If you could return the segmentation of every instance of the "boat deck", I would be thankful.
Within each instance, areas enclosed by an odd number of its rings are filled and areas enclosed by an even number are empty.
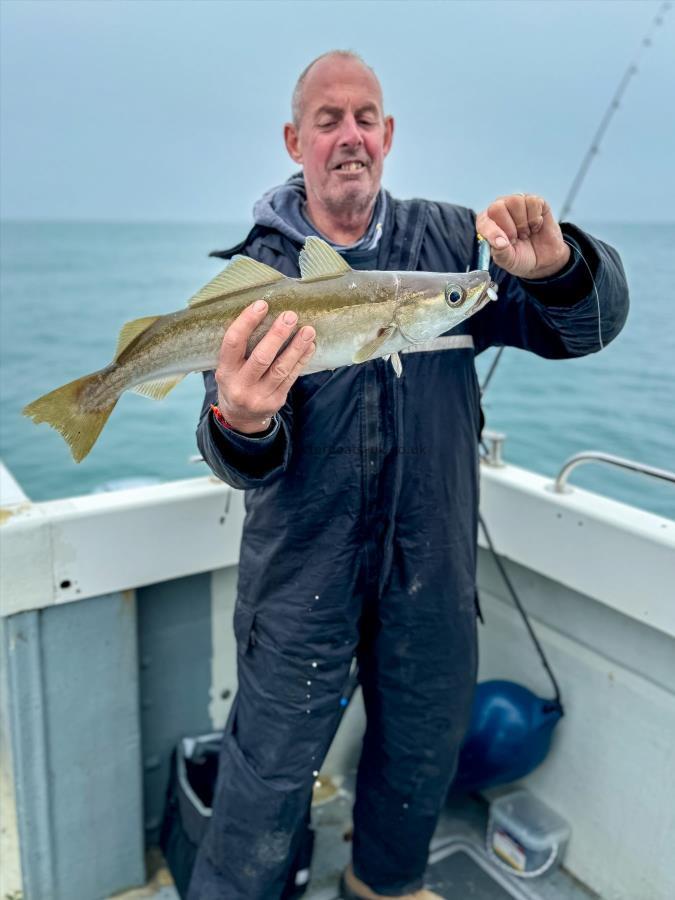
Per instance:
[[[484,839],[487,820],[487,803],[479,798],[469,798],[449,804],[443,811],[432,844],[425,884],[448,900],[592,900],[599,897],[561,869],[535,879],[518,878],[496,868],[485,852]],[[352,793],[343,787],[331,800],[313,808],[313,820],[316,836],[310,881],[304,900],[339,900],[338,877],[350,858],[349,830],[351,822]],[[147,858],[150,880],[145,887],[115,895],[115,900],[140,900],[145,897],[154,900],[179,900],[170,875],[158,849],[153,847]]]
[[[231,626],[237,593],[237,566],[245,511],[242,494],[209,477],[102,494],[31,504],[0,466],[0,489],[3,494],[0,589],[0,801],[2,805],[0,896],[69,900],[116,897],[178,899],[157,849],[172,754],[182,736],[207,734],[224,728],[237,687],[236,644]],[[675,729],[675,609],[672,598],[675,522],[578,489],[561,495],[552,490],[549,478],[508,465],[481,468],[481,509],[498,556],[479,542],[478,587],[486,625],[479,627],[480,683],[505,678],[545,698],[551,690],[497,564],[498,558],[515,586],[563,691],[566,712],[545,762],[524,779],[524,786],[569,823],[573,835],[565,859],[568,871],[603,898],[657,900],[675,897],[675,869],[666,850],[675,843],[674,807],[659,802],[672,775],[672,734]],[[563,871],[531,881],[502,876],[483,852],[486,804],[474,801],[443,810],[426,877],[440,895],[451,900],[580,900],[593,896]],[[307,900],[336,900],[339,876],[351,853],[347,831],[353,802],[346,782],[344,790],[314,809],[317,837]],[[366,714],[357,693],[348,708],[323,767],[322,776],[351,772],[358,761]],[[162,534],[162,541],[138,541],[138,534]]]

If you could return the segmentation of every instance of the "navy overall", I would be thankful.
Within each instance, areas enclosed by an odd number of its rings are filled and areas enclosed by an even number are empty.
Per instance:
[[[599,295],[578,260],[553,280],[526,283],[495,268],[500,299],[447,335],[401,354],[404,375],[398,380],[390,363],[380,359],[298,378],[268,435],[254,440],[221,428],[209,410],[217,395],[213,373],[205,373],[206,395],[198,430],[198,445],[213,472],[233,487],[245,489],[246,508],[234,625],[238,649],[239,690],[225,729],[212,820],[196,860],[189,900],[279,900],[316,779],[340,719],[340,701],[356,654],[368,722],[358,772],[354,819],[354,873],[379,894],[400,895],[422,886],[429,844],[455,768],[458,750],[468,721],[477,668],[475,596],[480,398],[474,355],[489,346],[509,343],[551,358],[578,356],[598,350],[597,302],[600,306],[605,344],[623,327],[629,297],[616,251],[569,225],[563,229],[589,263]],[[445,204],[389,199],[387,220],[376,258],[346,257],[355,268],[460,272],[476,265],[475,215],[469,210]],[[243,252],[296,277],[298,248],[277,232],[257,226],[242,245],[219,256]]]

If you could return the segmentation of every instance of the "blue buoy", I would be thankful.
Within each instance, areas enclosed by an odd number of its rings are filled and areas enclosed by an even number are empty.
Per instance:
[[[465,793],[515,781],[533,771],[545,758],[549,752],[553,731],[564,712],[558,700],[542,699],[523,686],[506,680],[493,680],[477,684],[470,724],[460,752],[457,772],[451,788],[452,793]]]

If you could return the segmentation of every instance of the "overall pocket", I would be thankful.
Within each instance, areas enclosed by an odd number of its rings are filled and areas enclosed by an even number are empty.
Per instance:
[[[250,647],[255,646],[255,632],[254,627],[256,614],[255,610],[239,602],[235,606],[233,621],[234,634],[239,653],[246,653]]]

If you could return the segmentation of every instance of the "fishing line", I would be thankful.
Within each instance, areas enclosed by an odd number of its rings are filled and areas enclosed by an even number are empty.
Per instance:
[[[672,8],[672,3],[664,2],[659,7],[657,12],[641,42],[637,53],[625,72],[615,92],[576,174],[561,210],[560,218],[561,222],[569,212],[593,160],[598,153],[600,142],[620,104],[622,98],[632,77],[638,72],[637,62],[644,51],[652,46],[652,33],[663,24],[665,14]],[[500,559],[496,552],[483,518],[479,513],[479,520],[492,555],[510,594],[522,618],[554,687],[556,695],[556,702],[560,703],[560,693],[558,684],[516,592]],[[587,269],[591,278],[596,299],[598,320],[598,338],[600,350],[604,348],[602,334],[601,311],[599,296],[592,270],[581,251],[563,238],[571,250],[580,257]],[[501,346],[497,350],[480,390],[482,398],[493,376],[505,348]],[[480,442],[485,454],[487,449],[482,438]]]
[[[656,30],[664,24],[664,17],[672,8],[672,2],[663,2],[659,6],[655,15],[641,41],[637,51],[624,73],[585,154],[562,206],[559,221],[563,220],[568,214],[594,159],[599,153],[601,141],[613,117],[619,108],[621,100],[631,80],[638,72],[638,63],[645,52],[653,46],[653,36]],[[503,353],[504,347],[499,347],[481,387],[481,392],[484,393]],[[600,347],[604,346],[600,332]],[[597,299],[597,290],[593,281]]]
[[[555,696],[554,702],[562,709],[561,695],[558,683],[553,672],[542,647],[535,633],[528,616],[499,556],[496,551],[483,517],[479,511],[479,521],[486,538],[490,552],[512,599],[523,621],[544,668],[548,675],[554,688]],[[581,251],[569,241],[563,237],[564,241],[570,248],[583,262],[589,273],[596,299],[598,320],[598,337],[600,350],[605,346],[602,338],[601,311],[599,295],[592,270]],[[481,388],[481,395],[483,394],[495,370],[504,347],[500,347],[494,359]],[[486,454],[487,448],[481,438],[481,446]]]
[[[561,210],[560,220],[564,219],[571,209],[577,194],[594,158],[599,152],[600,142],[618,108],[630,81],[639,72],[638,63],[644,52],[653,46],[653,33],[663,25],[665,15],[673,7],[671,2],[662,2],[659,7],[656,14],[647,30],[633,59],[627,68],[615,92],[576,174]]]
[[[591,278],[596,299],[598,323],[598,330],[599,350],[604,349],[604,342],[602,336],[600,300],[592,270],[580,250],[563,236],[563,240],[571,249],[582,260],[588,271]],[[482,397],[485,392],[496,369],[505,347],[500,346],[494,356],[487,373],[480,388]],[[506,272],[502,271],[501,279],[494,279],[498,289],[506,276]]]
[[[599,349],[604,349],[604,344],[602,336],[601,317],[601,310],[599,296],[592,270],[585,258],[579,249],[563,237],[564,241],[571,249],[582,260],[588,271],[591,278],[596,299],[598,324],[598,333]]]

